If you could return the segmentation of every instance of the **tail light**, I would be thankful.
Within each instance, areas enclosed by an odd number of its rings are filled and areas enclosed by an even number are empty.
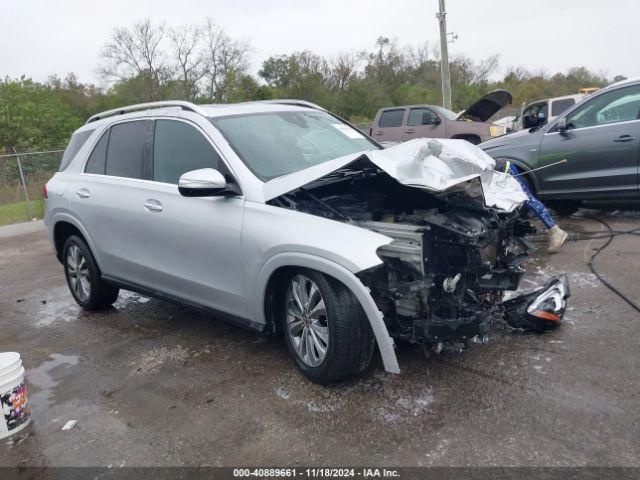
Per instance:
[[[48,197],[47,184],[43,185],[42,193],[44,198],[47,199],[48,199]]]

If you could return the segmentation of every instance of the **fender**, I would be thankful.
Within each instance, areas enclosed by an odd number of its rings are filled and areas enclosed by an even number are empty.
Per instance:
[[[267,260],[260,271],[256,279],[253,298],[255,299],[254,304],[249,306],[250,310],[250,317],[261,323],[266,324],[264,305],[267,284],[272,274],[280,267],[300,267],[312,269],[333,277],[344,284],[354,295],[360,303],[369,321],[377,342],[385,370],[391,373],[400,373],[399,365],[394,349],[394,340],[390,337],[382,316],[368,290],[354,274],[344,267],[328,259],[303,253],[278,253]]]
[[[51,226],[48,228],[50,239],[55,250],[54,231],[58,222],[66,222],[71,224],[77,228],[82,234],[89,247],[100,270],[103,271],[102,261],[95,247],[95,245],[90,235],[79,220],[69,211],[63,211],[59,212],[52,213]]]

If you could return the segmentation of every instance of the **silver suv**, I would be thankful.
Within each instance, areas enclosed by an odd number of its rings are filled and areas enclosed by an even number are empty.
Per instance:
[[[95,115],[73,134],[58,173],[47,183],[45,222],[75,301],[89,311],[114,304],[120,287],[199,309],[249,329],[282,334],[297,365],[312,381],[324,383],[359,374],[368,366],[377,344],[386,371],[399,373],[393,338],[420,343],[440,349],[486,337],[489,323],[498,310],[515,327],[544,331],[559,325],[569,294],[565,279],[556,280],[537,292],[501,303],[503,291],[517,289],[528,244],[522,238],[530,229],[517,215],[524,196],[513,178],[491,170],[492,158],[462,140],[413,141],[385,150],[337,117],[315,105],[299,101],[273,101],[226,105],[195,105],[185,102],[164,102],[132,106]],[[425,161],[456,163],[453,168],[427,168]]]

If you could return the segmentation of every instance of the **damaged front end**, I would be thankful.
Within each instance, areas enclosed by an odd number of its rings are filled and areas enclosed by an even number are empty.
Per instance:
[[[504,292],[517,290],[525,271],[523,266],[533,245],[524,238],[535,229],[520,217],[520,206],[526,197],[511,177],[493,177],[491,166],[473,162],[467,167],[461,159],[468,147],[454,143],[452,148],[443,153],[441,144],[423,142],[415,145],[419,153],[405,162],[407,144],[378,152],[370,152],[342,168],[271,200],[270,204],[348,223],[390,237],[392,241],[376,250],[383,263],[358,274],[382,313],[390,335],[397,339],[434,346],[453,345],[471,340],[485,340],[492,319],[502,317],[514,327],[544,331],[561,319],[569,292],[566,279],[557,280],[538,292],[503,302]],[[428,170],[437,161],[441,176],[435,179]],[[501,189],[509,193],[501,196]]]

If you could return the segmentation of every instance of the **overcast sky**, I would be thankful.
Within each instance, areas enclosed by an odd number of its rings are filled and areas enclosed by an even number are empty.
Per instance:
[[[88,0],[0,0],[0,76],[18,77],[24,75],[43,81],[54,72],[62,77],[68,72],[75,72],[83,82],[98,82],[96,68],[100,61],[99,52],[114,26],[127,25],[145,17],[177,24],[195,22],[211,16],[234,37],[249,40],[252,46],[251,69],[254,74],[264,59],[271,55],[307,49],[328,56],[345,51],[356,51],[373,48],[377,36],[396,37],[400,44],[418,45],[426,41],[437,42],[439,29],[434,15],[438,0],[226,0],[111,0],[96,2]],[[570,67],[582,65],[608,75],[640,76],[637,30],[640,16],[640,0],[619,0],[606,2],[601,0],[447,0],[448,27],[460,37],[450,47],[450,54],[464,54],[479,60],[497,52],[501,57],[501,66],[520,65],[534,70],[565,71]]]

